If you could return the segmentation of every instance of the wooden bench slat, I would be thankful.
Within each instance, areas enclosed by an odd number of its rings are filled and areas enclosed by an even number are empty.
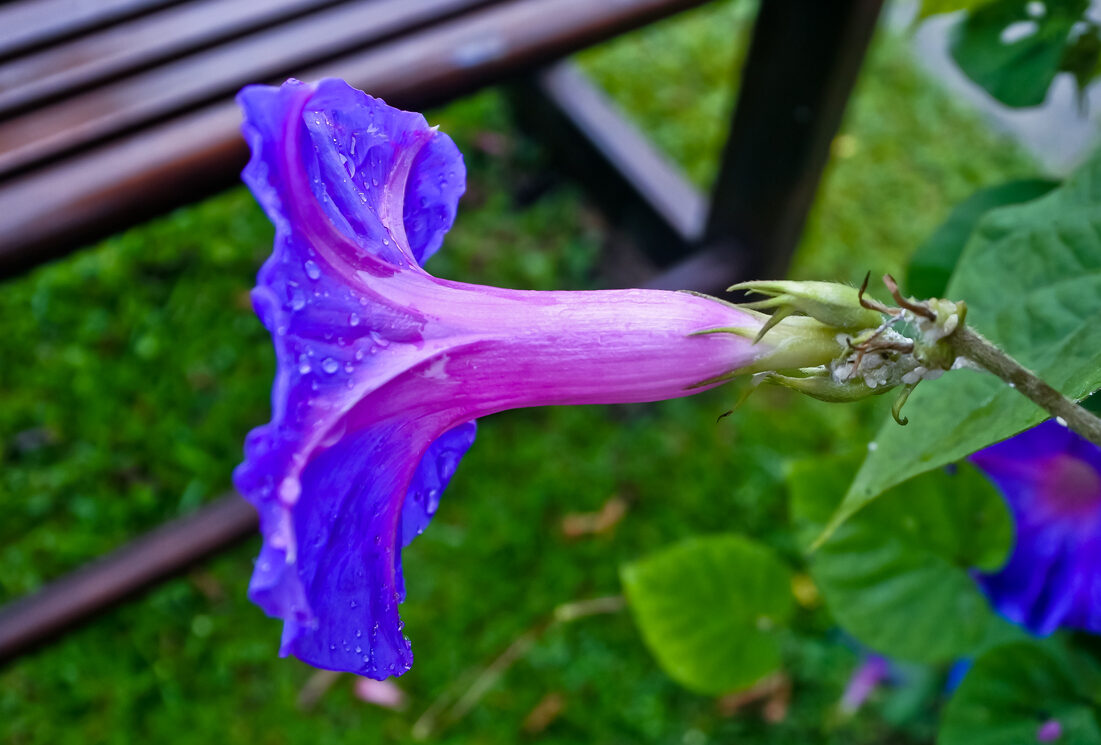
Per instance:
[[[0,123],[0,177],[90,144],[231,94],[245,84],[272,80],[330,58],[469,7],[484,4],[487,0],[381,0],[343,5],[186,57]]]
[[[226,100],[9,180],[0,189],[0,276],[8,275],[141,220],[234,183],[248,153],[238,131],[240,116],[234,104]],[[602,3],[591,0],[540,0],[497,4],[357,54],[299,72],[304,80],[337,75],[399,107],[421,108],[470,91],[675,12],[702,4],[706,0],[636,0]]]
[[[197,0],[96,31],[65,42],[39,49],[0,65],[0,117],[11,115],[22,107],[39,104],[46,99],[77,93],[82,89],[120,75],[156,64],[318,8],[333,5],[341,0],[269,0],[259,3],[254,0]]]
[[[34,46],[46,43],[142,13],[176,3],[181,0],[20,0],[0,6],[0,29],[4,30],[0,38],[0,57],[6,57]]]

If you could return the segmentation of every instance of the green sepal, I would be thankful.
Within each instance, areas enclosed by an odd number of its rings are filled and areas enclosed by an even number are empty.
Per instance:
[[[773,310],[778,313],[801,313],[837,330],[850,331],[876,327],[884,320],[879,312],[865,307],[861,303],[858,289],[841,283],[809,281],[747,281],[730,286],[729,291],[741,290],[768,296],[763,300],[741,303],[739,307],[757,310]]]
[[[832,403],[847,403],[886,393],[894,387],[887,385],[871,388],[860,377],[842,381],[836,380],[830,372],[820,368],[810,368],[797,371],[793,374],[764,373],[764,382],[781,385],[822,401]]]

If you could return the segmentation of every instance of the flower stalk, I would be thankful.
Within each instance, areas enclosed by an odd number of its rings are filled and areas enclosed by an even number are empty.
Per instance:
[[[1101,419],[1062,394],[1034,373],[1023,366],[971,327],[962,325],[946,339],[957,355],[971,361],[997,376],[1023,395],[1054,416],[1062,419],[1070,429],[1097,445],[1101,446]]]

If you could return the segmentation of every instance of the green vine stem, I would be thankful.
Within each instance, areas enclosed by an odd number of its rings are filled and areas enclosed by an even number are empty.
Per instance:
[[[958,328],[945,339],[957,354],[993,373],[1046,411],[1063,420],[1069,428],[1101,447],[1101,419],[1065,396],[1023,366],[973,329],[961,323]]]

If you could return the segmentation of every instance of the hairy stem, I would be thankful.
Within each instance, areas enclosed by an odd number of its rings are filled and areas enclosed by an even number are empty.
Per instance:
[[[996,375],[1049,413],[1062,419],[1069,428],[1101,447],[1101,419],[1066,397],[971,328],[962,325],[946,339],[952,346],[956,354],[964,357]]]

